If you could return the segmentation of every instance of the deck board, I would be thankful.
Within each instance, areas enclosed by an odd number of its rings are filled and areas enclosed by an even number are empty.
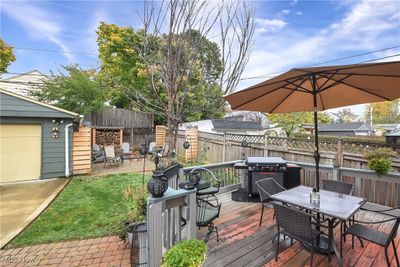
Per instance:
[[[262,206],[258,203],[251,203],[235,202],[231,200],[230,192],[219,195],[219,199],[222,204],[221,213],[219,219],[214,222],[218,228],[220,240],[218,243],[214,233],[207,244],[208,251],[205,266],[214,266],[218,267],[227,266],[252,266],[256,267],[263,266],[267,267],[278,266],[310,266],[310,253],[304,249],[300,243],[296,242],[291,246],[288,238],[285,240],[281,239],[280,251],[277,263],[275,260],[276,242],[273,243],[272,240],[276,233],[276,227],[272,209],[265,209],[262,226],[259,226],[259,220]],[[386,266],[386,262],[383,249],[377,245],[364,241],[364,248],[361,247],[359,241],[355,239],[354,249],[351,249],[351,238],[349,235],[346,243],[344,243],[343,252],[343,258],[344,266]],[[313,266],[339,266],[335,255],[331,255],[331,262],[328,262],[328,257],[324,255],[315,254],[313,264]],[[370,212],[361,211],[357,214],[356,219],[366,221],[371,221],[382,220],[385,216]],[[389,258],[391,262],[391,266],[396,266],[393,250],[391,246],[389,250]],[[375,229],[384,230],[391,226],[391,222],[379,225],[374,225]],[[335,230],[335,240],[339,250],[339,226]],[[203,238],[207,230],[203,228],[198,231],[198,238]],[[397,249],[400,253],[400,237],[398,236],[395,241]]]

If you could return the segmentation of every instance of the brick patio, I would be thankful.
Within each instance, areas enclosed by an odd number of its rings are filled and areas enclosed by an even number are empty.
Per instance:
[[[3,250],[0,251],[0,265],[3,266],[130,266],[130,252],[129,245],[116,236],[106,237],[91,239],[46,244]]]

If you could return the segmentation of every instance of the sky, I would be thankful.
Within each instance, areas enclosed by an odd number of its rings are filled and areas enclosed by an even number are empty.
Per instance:
[[[255,8],[255,32],[253,50],[237,90],[242,89],[295,67],[310,66],[329,61],[333,61],[323,65],[332,65],[358,63],[381,58],[379,61],[400,60],[400,56],[391,57],[400,53],[400,1],[363,0],[359,1],[348,0],[340,1],[313,1],[290,0],[286,1],[251,1]],[[16,59],[7,70],[11,73],[22,73],[35,69],[47,74],[59,70],[61,65],[78,64],[84,68],[95,68],[99,65],[97,56],[96,31],[100,21],[125,26],[129,25],[136,29],[141,27],[140,16],[143,12],[143,1],[36,1],[0,0],[0,35],[5,42],[14,46]],[[354,113],[362,115],[365,105],[351,106]],[[340,59],[382,49],[386,49],[380,52],[339,60]]]

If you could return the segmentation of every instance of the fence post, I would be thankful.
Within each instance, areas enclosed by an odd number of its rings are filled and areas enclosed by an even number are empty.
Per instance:
[[[223,162],[226,162],[226,134],[224,131],[223,138]]]
[[[187,128],[185,132],[186,140],[189,140],[190,144],[190,145],[189,149],[186,149],[185,152],[185,159],[186,163],[188,162],[192,162],[197,161],[198,157],[199,147],[199,135],[198,128],[193,127],[191,128]]]
[[[265,144],[264,153],[264,157],[268,157],[269,152],[268,149],[268,136],[266,133],[264,136],[264,146]]]
[[[337,161],[336,165],[340,166],[339,167],[343,165],[343,152],[342,143],[341,139],[338,139],[337,144],[337,148],[336,161]]]

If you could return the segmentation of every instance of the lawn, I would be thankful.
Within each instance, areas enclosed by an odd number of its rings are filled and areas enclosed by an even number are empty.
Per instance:
[[[130,217],[131,211],[122,196],[123,189],[128,185],[141,185],[142,177],[142,173],[126,173],[124,174],[115,174],[102,177],[93,177],[85,176],[73,178],[51,205],[26,229],[15,239],[10,243],[9,247],[25,246],[35,244],[55,242],[59,241],[90,238],[118,234],[123,227],[123,223]]]

